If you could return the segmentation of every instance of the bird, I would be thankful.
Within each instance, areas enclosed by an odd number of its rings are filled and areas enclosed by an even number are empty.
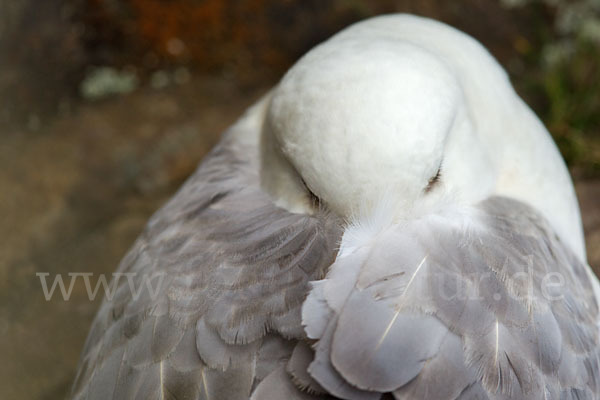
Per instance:
[[[174,196],[154,214],[117,269],[129,279],[119,281],[114,296],[101,304],[83,350],[72,393],[72,399],[186,399],[219,400],[344,399],[600,399],[600,352],[599,283],[587,262],[581,218],[573,185],[564,161],[544,125],[514,90],[505,71],[479,41],[442,22],[406,13],[373,17],[351,25],[309,51],[288,70],[279,83],[255,103],[229,129]],[[143,288],[134,294],[128,280]]]

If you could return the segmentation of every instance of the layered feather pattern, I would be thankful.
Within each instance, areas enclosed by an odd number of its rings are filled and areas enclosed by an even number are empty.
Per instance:
[[[291,213],[276,206],[259,187],[257,146],[252,141],[259,129],[243,121],[228,133],[171,201],[153,216],[145,230],[119,266],[120,278],[113,298],[105,300],[98,313],[85,346],[73,392],[73,399],[158,399],[247,400],[262,379],[271,382],[282,374],[290,381],[277,389],[281,394],[295,388],[285,368],[297,341],[307,337],[301,325],[301,307],[309,288],[307,282],[322,278],[334,258],[341,231],[337,218],[317,209],[315,216]]]
[[[560,241],[543,218],[528,206],[507,198],[493,197],[469,209],[440,211],[400,224],[388,225],[366,240],[350,230],[345,233],[340,254],[324,280],[316,282],[304,306],[304,321],[308,335],[316,340],[314,360],[309,367],[310,374],[324,389],[343,399],[379,399],[379,393],[391,392],[398,399],[503,399],[507,398],[542,399],[599,398],[600,394],[599,376],[598,307],[586,268]]]

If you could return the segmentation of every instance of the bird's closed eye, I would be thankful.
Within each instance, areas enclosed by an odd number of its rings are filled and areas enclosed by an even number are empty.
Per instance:
[[[440,181],[441,177],[441,163],[435,175],[430,178],[427,185],[424,189],[425,193],[429,193]]]
[[[320,203],[321,202],[319,197],[312,192],[304,180],[304,179],[301,178],[301,180],[305,188],[308,193],[312,204],[315,206],[319,205]]]

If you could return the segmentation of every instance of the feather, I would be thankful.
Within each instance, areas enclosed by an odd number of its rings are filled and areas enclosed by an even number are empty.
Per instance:
[[[202,371],[200,380],[191,378],[188,382],[200,384],[202,389],[200,399],[207,400],[229,399],[234,400],[247,400],[250,395],[254,378],[255,370],[255,362],[235,367],[229,368],[225,371],[210,369],[206,369]]]
[[[476,397],[461,397],[478,381],[475,373],[465,365],[463,351],[462,342],[459,337],[449,332],[444,338],[436,355],[430,359],[426,361],[426,366],[412,381],[395,391],[394,394],[397,399],[413,400],[438,398],[441,399],[457,399],[461,398],[468,399]]]
[[[92,377],[91,383],[90,385],[88,399],[99,400],[112,398],[123,360],[123,349],[115,351],[107,358],[104,361],[102,368],[96,370]]]
[[[286,373],[284,367],[279,367],[265,378],[257,387],[249,400],[312,400],[321,399],[325,397],[315,397],[302,392],[294,386],[289,377]]]
[[[353,292],[339,317],[333,338],[331,353],[331,362],[339,373],[349,382],[360,389],[379,392],[390,392],[406,384],[418,374],[427,360],[435,355],[444,336],[448,330],[437,318],[427,315],[412,315],[397,311],[380,302],[375,301],[369,292],[365,290]]]
[[[302,308],[302,325],[304,326],[307,336],[312,339],[316,339],[323,336],[324,332],[327,327],[328,322],[332,317],[333,310],[329,307],[324,296],[324,290],[323,288],[324,280],[320,281],[314,281],[311,285],[312,288]]]
[[[196,325],[196,350],[206,365],[212,369],[216,369],[225,370],[231,366],[236,366],[250,362],[256,355],[258,346],[260,346],[260,339],[254,342],[244,345],[231,345],[224,342],[218,334],[207,327],[202,317]]]
[[[299,341],[295,347],[287,365],[286,370],[291,377],[294,384],[304,391],[313,394],[324,394],[325,392],[323,388],[312,378],[308,372],[308,368],[314,357],[314,353],[308,344],[303,341]]]
[[[280,336],[269,334],[263,340],[258,355],[255,380],[259,382],[276,369],[281,366],[286,364],[291,357],[295,344],[293,341],[286,340]]]
[[[330,357],[333,333],[335,328],[336,321],[335,317],[330,323],[324,334],[316,344],[314,360],[309,366],[308,371],[312,378],[320,384],[326,391],[334,396],[344,399],[351,400],[378,400],[381,396],[381,394],[358,389],[351,384],[347,382],[343,378],[332,365]]]

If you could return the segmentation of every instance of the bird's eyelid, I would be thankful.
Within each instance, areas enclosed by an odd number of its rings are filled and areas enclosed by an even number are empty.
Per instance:
[[[320,199],[309,187],[306,183],[304,179],[301,176],[301,181],[308,193],[312,202],[315,204],[319,204],[320,203]]]
[[[435,175],[430,178],[424,190],[425,193],[429,193],[441,179],[442,168],[443,160],[441,160],[438,168]]]

